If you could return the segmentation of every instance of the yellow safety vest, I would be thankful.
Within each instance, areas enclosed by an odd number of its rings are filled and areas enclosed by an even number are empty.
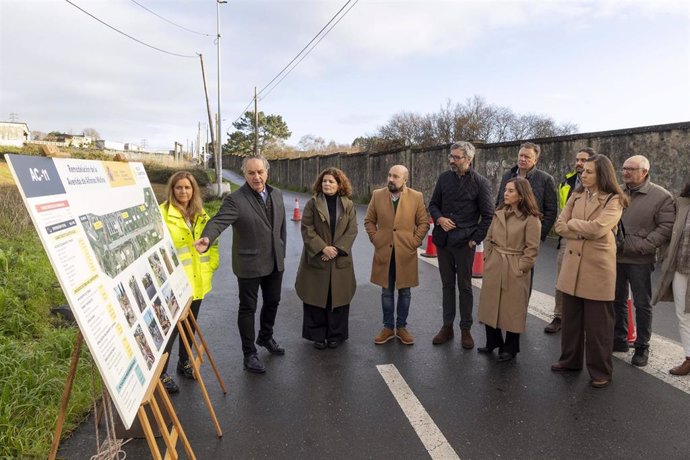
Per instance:
[[[212,277],[219,264],[218,240],[203,254],[199,254],[193,246],[193,242],[200,238],[205,225],[211,219],[203,209],[201,214],[196,216],[192,231],[187,224],[183,216],[175,206],[169,206],[167,202],[163,202],[159,207],[164,220],[171,236],[181,264],[183,265],[193,291],[193,300],[202,299],[212,288]]]

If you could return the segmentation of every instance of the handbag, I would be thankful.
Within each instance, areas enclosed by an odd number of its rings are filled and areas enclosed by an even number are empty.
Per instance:
[[[612,228],[612,232],[614,232],[615,243],[616,245],[617,253],[622,253],[624,248],[625,240],[625,231],[623,222],[621,217],[618,222],[616,226]],[[614,195],[613,193],[609,195],[604,206],[605,207]]]

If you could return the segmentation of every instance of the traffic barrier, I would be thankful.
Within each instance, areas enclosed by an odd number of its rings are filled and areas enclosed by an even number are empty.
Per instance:
[[[294,201],[295,201],[293,213],[292,221],[300,221],[301,219],[301,215],[299,206],[299,202],[297,197],[296,196]]]
[[[437,257],[437,249],[432,239],[432,234],[434,226],[433,218],[429,217],[430,228],[428,233],[426,250],[425,253],[421,254],[424,257],[433,258]]]
[[[481,242],[475,247],[475,252],[472,270],[472,278],[482,278],[483,274],[484,265],[483,254],[484,251],[483,246],[483,242]]]
[[[628,343],[634,343],[637,337],[636,332],[636,328],[634,320],[633,309],[633,304],[631,294],[629,289],[629,294],[627,303],[628,311],[628,332],[627,339]]]

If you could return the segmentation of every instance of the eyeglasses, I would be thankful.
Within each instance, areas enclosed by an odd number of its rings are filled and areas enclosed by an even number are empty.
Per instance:
[[[644,168],[638,167],[635,168],[631,167],[623,167],[622,166],[621,171],[626,172],[632,172],[637,171]]]
[[[458,161],[465,158],[467,157],[464,155],[457,155],[449,154],[448,157],[449,160],[453,160]]]

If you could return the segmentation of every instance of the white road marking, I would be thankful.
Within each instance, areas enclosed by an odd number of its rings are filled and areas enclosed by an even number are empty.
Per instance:
[[[393,364],[376,365],[379,372],[425,447],[432,459],[455,459],[459,460],[458,456],[440,430],[431,418],[397,369]]]
[[[637,368],[690,395],[690,379],[686,376],[674,376],[668,373],[671,368],[680,363],[685,355],[681,344],[674,341],[653,333],[650,340],[650,350],[648,366]],[[528,309],[528,313],[546,322],[550,322],[552,318],[553,308],[555,300],[553,296],[539,291],[533,290]],[[613,356],[629,364],[634,350],[624,353],[614,352]],[[418,257],[422,261],[438,267],[437,258]],[[472,279],[472,285],[481,290],[482,279]],[[423,254],[423,250],[418,249],[419,254]]]

